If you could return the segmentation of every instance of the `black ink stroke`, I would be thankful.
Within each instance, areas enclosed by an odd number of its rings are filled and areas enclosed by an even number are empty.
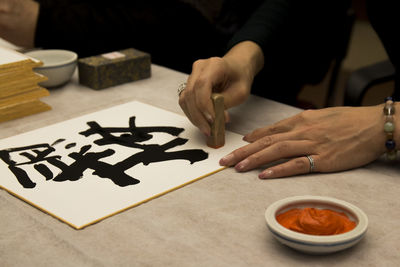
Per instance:
[[[141,163],[146,166],[152,163],[174,160],[185,160],[193,164],[208,158],[208,153],[200,149],[191,149],[172,151],[170,150],[187,143],[188,140],[177,136],[185,130],[181,128],[166,126],[138,127],[135,124],[135,116],[129,118],[129,127],[101,127],[97,122],[93,121],[87,122],[89,129],[79,133],[86,137],[93,135],[99,135],[102,137],[94,141],[97,146],[115,145],[119,145],[130,148],[135,148],[135,153],[119,162],[112,165],[102,160],[115,154],[115,150],[109,148],[99,152],[90,151],[93,145],[88,144],[81,147],[78,152],[71,152],[67,156],[75,161],[69,165],[63,162],[60,155],[53,155],[56,151],[55,146],[67,140],[60,137],[50,145],[46,143],[0,150],[0,159],[5,162],[10,170],[15,176],[20,184],[25,188],[34,188],[37,184],[32,181],[22,166],[33,165],[34,169],[42,175],[46,181],[51,180],[57,182],[72,181],[76,181],[83,178],[83,173],[88,169],[93,170],[93,174],[101,178],[109,179],[118,186],[123,187],[140,183],[139,179],[130,176],[125,173],[127,170]],[[143,142],[153,139],[153,133],[165,133],[177,137],[164,144],[143,144]],[[14,152],[27,160],[20,162],[13,161],[11,156]],[[48,164],[61,170],[55,176],[48,166]],[[70,149],[76,147],[76,143],[68,143],[64,149]],[[142,150],[137,153],[136,149]]]

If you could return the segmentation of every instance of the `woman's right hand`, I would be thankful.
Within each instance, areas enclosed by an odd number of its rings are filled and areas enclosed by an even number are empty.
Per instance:
[[[235,45],[223,58],[215,57],[194,62],[192,71],[186,83],[186,87],[179,96],[179,103],[182,109],[191,122],[206,136],[210,136],[210,125],[213,121],[215,117],[213,106],[211,99],[211,94],[215,92],[222,94],[224,97],[224,102],[225,110],[243,103],[249,95],[251,87],[254,77],[262,67],[263,63],[263,56],[261,48],[256,44],[250,41],[246,41]],[[228,113],[225,111],[225,120],[229,120]]]

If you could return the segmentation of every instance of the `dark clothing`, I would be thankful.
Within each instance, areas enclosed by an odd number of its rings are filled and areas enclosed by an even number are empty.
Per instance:
[[[82,57],[133,47],[151,54],[153,63],[165,66],[183,72],[190,73],[193,62],[199,59],[222,55],[231,47],[241,41],[251,40],[259,44],[263,49],[265,60],[264,68],[256,78],[251,93],[289,104],[295,104],[298,93],[304,84],[320,82],[326,74],[333,59],[344,49],[341,43],[346,37],[344,27],[350,0],[254,0],[250,1],[236,0],[218,0],[217,8],[208,13],[205,6],[201,9],[189,3],[205,3],[197,0],[116,0],[111,2],[102,0],[39,0],[40,8],[35,41],[36,46],[46,48],[61,48],[75,51]],[[207,4],[212,5],[213,0],[209,0]]]
[[[192,65],[195,60],[215,56],[223,56],[226,50],[226,44],[233,34],[251,14],[257,6],[257,1],[243,9],[244,1],[226,0],[220,8],[219,14],[207,17],[187,1],[171,0],[116,0],[112,1],[96,0],[38,0],[40,7],[34,46],[45,48],[58,48],[71,50],[77,52],[80,58],[132,47],[147,52],[151,54],[153,63],[161,65],[190,74]]]
[[[290,104],[295,104],[297,95],[304,84],[314,84],[319,82],[323,79],[336,55],[346,48],[342,43],[349,36],[345,36],[345,22],[350,4],[348,0],[306,0],[302,1],[294,0],[265,0],[243,27],[235,35],[229,43],[229,48],[242,41],[250,40],[259,44],[263,51],[265,61],[264,68],[257,76],[251,93]]]

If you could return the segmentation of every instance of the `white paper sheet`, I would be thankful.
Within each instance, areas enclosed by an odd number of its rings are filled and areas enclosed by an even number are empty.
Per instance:
[[[0,186],[15,195],[74,227],[79,229],[189,183],[221,169],[218,163],[219,159],[236,148],[245,144],[241,135],[226,131],[226,145],[220,149],[207,148],[204,136],[191,124],[186,117],[138,102],[131,102],[9,138],[0,140]],[[171,142],[181,143],[167,149],[160,147]],[[168,127],[155,132],[143,127]],[[131,120],[138,129],[132,130],[128,127]],[[23,171],[28,178],[24,181],[16,179],[23,177]],[[167,129],[176,133],[170,133],[163,131]],[[103,135],[94,132],[101,130]],[[93,122],[91,128],[87,122]],[[139,182],[133,185],[133,181]]]

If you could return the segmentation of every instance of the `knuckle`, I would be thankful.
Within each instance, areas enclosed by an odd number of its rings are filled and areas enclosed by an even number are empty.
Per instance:
[[[294,167],[296,170],[301,172],[308,171],[310,167],[308,162],[305,159],[301,158],[296,158],[294,161]]]
[[[205,67],[209,65],[211,65],[220,66],[223,61],[223,59],[219,57],[211,57],[207,59],[200,59],[193,62],[192,66],[192,70],[195,71],[201,70]]]
[[[212,71],[216,77],[222,77],[226,76],[226,67],[224,59],[223,59],[219,57],[213,57],[209,59],[209,62],[212,67],[213,65]]]
[[[249,134],[259,136],[261,133],[262,132],[260,128],[254,130]]]
[[[248,157],[249,161],[253,163],[253,164],[258,166],[259,165],[262,163],[262,158],[260,154],[258,153],[254,153],[256,154],[253,154]]]
[[[273,170],[276,175],[280,176],[285,173],[286,168],[282,165],[277,165],[273,167]]]
[[[263,161],[265,161],[265,156],[264,158],[263,153],[264,152],[260,151],[259,152],[252,154],[248,157],[249,161],[255,166],[259,166],[265,163],[267,163]]]
[[[273,144],[273,138],[270,136],[266,136],[262,138],[257,141],[260,145],[260,146],[264,148],[269,146]]]
[[[298,120],[300,120],[302,122],[307,120],[313,117],[315,113],[315,110],[311,109],[307,109],[309,110],[305,110],[298,115]]]
[[[306,111],[303,111],[297,115],[294,117],[296,117],[296,121],[300,121],[300,122],[305,120],[305,119],[308,115],[309,111],[308,110],[304,110]]]
[[[310,109],[306,109],[308,110],[304,110],[301,114],[304,116],[302,117],[306,117],[309,116],[315,112],[315,110]]]
[[[210,63],[213,64],[220,65],[223,61],[223,59],[219,57],[213,57],[209,58]]]
[[[274,124],[275,125],[273,125],[269,127],[269,131],[272,133],[276,133],[279,132],[279,127],[278,126]]]
[[[241,160],[245,158],[251,154],[251,153],[250,149],[246,146],[239,148],[233,151],[232,153],[235,159],[237,160]]]
[[[202,64],[203,65],[205,61],[204,59],[200,59],[195,61],[194,61],[192,65],[192,70],[194,71],[200,68],[201,68]]]
[[[243,158],[244,158],[241,152],[237,150],[235,150],[231,153],[233,157],[232,156],[232,160],[231,158],[232,163],[236,164],[238,162]]]
[[[237,149],[232,152],[232,155],[233,153],[235,159],[239,159],[245,156],[246,154],[247,149],[244,147]]]

